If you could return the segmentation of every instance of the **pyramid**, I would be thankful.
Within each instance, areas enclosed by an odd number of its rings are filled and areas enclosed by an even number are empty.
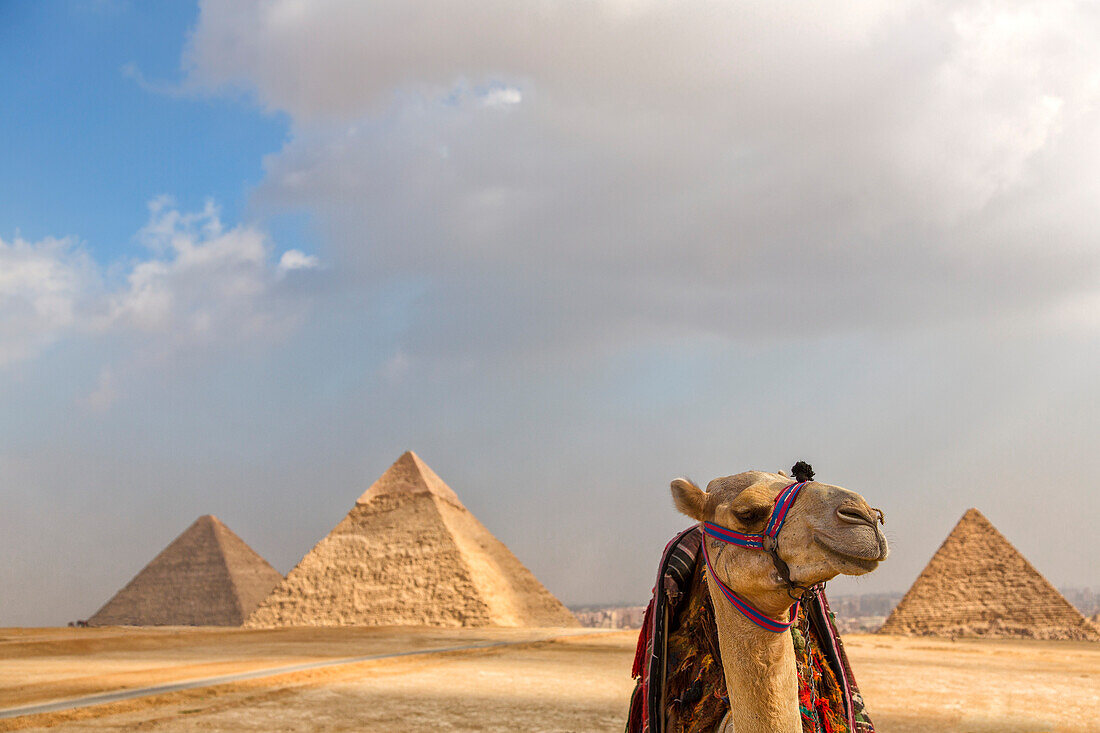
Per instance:
[[[577,619],[462,504],[455,493],[412,451],[404,453],[359,499],[345,518],[302,559],[244,624],[251,627],[322,625],[533,626],[577,626]]]
[[[149,563],[89,620],[89,625],[150,625],[239,626],[282,578],[278,572],[218,519],[210,514],[200,517]]]
[[[971,636],[1029,638],[1053,640],[1100,640],[1100,633],[1016,550],[977,509],[971,508],[965,513],[882,627],[879,633],[927,636]]]

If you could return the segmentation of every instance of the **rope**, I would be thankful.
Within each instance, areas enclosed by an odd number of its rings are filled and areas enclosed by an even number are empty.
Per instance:
[[[790,509],[806,481],[790,484],[778,496],[763,534],[749,534],[738,532],[711,522],[703,522],[703,530],[706,535],[722,542],[752,549],[765,550],[765,538],[776,540]],[[794,622],[799,608],[799,600],[792,606],[788,622],[782,622],[766,615],[727,586],[716,574],[711,564],[705,536],[702,543],[707,570],[723,594],[734,607],[750,621],[759,627],[774,633],[781,633],[788,630]]]

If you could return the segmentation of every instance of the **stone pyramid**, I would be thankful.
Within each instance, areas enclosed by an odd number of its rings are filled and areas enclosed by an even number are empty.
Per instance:
[[[250,627],[326,625],[531,626],[576,626],[579,622],[462,504],[455,493],[415,454],[407,451],[364,493],[344,519],[308,553],[245,622]]]
[[[977,509],[971,508],[965,513],[882,627],[880,633],[905,635],[1017,637],[1053,640],[1100,640],[1100,634],[996,529]]]
[[[92,625],[148,625],[239,626],[282,578],[278,572],[218,519],[210,514],[200,517],[147,565],[88,621]]]

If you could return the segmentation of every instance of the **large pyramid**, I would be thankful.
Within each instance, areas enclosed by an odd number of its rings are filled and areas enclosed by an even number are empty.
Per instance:
[[[90,625],[184,625],[239,626],[282,578],[278,572],[218,519],[210,514],[199,518],[149,563],[89,620]]]
[[[1055,640],[1100,640],[1100,634],[996,529],[977,509],[971,508],[965,513],[882,627],[879,633],[909,635],[1015,637]]]
[[[579,622],[461,503],[455,493],[415,454],[407,451],[363,494],[345,518],[310,551],[248,619],[245,626],[352,625],[507,626],[575,626]]]

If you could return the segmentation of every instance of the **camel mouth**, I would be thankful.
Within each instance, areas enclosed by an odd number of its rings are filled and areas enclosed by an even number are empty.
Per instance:
[[[838,560],[838,564],[850,568],[854,568],[856,572],[847,572],[843,574],[861,574],[868,573],[876,569],[881,562],[886,559],[888,551],[876,532],[875,536],[876,542],[872,552],[866,545],[854,547],[839,542],[834,538],[815,533],[814,538],[815,542]]]

